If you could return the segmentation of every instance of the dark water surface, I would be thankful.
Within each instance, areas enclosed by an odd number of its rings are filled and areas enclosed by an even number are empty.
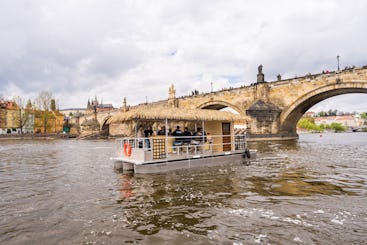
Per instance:
[[[258,149],[258,159],[249,165],[223,166],[201,169],[183,170],[164,174],[130,175],[114,171],[113,163],[108,160],[116,150],[115,141],[38,140],[0,140],[0,244],[284,244],[366,244],[367,238],[367,133],[351,133],[347,134],[301,135],[299,141],[252,143],[251,148]]]

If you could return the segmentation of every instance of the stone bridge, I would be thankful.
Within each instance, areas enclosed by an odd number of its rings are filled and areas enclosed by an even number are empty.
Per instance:
[[[320,74],[308,74],[306,76],[272,82],[259,82],[250,86],[245,86],[237,88],[231,88],[209,93],[202,94],[177,98],[171,94],[168,100],[161,101],[150,103],[151,106],[166,106],[169,104],[182,108],[198,108],[218,110],[227,107],[229,107],[238,112],[245,119],[250,137],[257,138],[265,137],[276,138],[289,138],[298,137],[296,131],[296,125],[298,121],[306,111],[316,104],[324,100],[334,96],[350,93],[367,93],[367,66],[348,69]],[[110,112],[98,114],[97,117],[101,127],[108,126],[105,123],[108,118],[118,112],[118,110]]]

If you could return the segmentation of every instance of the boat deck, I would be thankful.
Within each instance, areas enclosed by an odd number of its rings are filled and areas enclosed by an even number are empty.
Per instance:
[[[212,144],[212,142],[207,142],[200,144],[190,144],[172,145],[172,143],[167,144],[167,139],[153,139],[155,138],[136,139],[126,138],[121,140],[117,153],[117,157],[110,157],[115,163],[115,169],[121,169],[125,171],[133,171],[136,173],[156,173],[165,172],[173,170],[203,166],[209,166],[221,164],[241,163],[246,162],[251,158],[255,157],[256,151],[248,151],[244,137],[238,137],[239,140],[233,140],[233,143]],[[222,149],[232,149],[227,151]]]

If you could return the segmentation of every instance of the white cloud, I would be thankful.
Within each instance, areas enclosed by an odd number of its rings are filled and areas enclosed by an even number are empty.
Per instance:
[[[365,47],[367,32],[363,31],[367,22],[367,3],[363,1],[331,1],[327,0],[301,1],[188,1],[171,0],[153,1],[76,1],[17,0],[0,3],[0,84],[3,94],[17,94],[30,99],[43,90],[51,90],[58,100],[61,108],[85,106],[88,99],[96,95],[106,103],[113,103],[116,107],[121,106],[122,97],[126,96],[130,104],[144,103],[147,95],[149,101],[167,99],[169,84],[175,83],[178,96],[189,94],[193,89],[210,92],[212,81],[215,91],[224,87],[248,84],[256,80],[257,65],[263,64],[266,80],[274,80],[279,72],[284,78],[336,68],[336,55],[341,55],[340,66],[355,65],[367,65],[367,51]],[[365,95],[334,98],[335,109],[345,105],[347,110],[355,110],[357,103],[360,110],[367,110]]]

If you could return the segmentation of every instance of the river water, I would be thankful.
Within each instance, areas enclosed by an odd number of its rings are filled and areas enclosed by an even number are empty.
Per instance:
[[[138,175],[125,174],[114,170],[109,158],[116,150],[115,141],[39,140],[0,140],[0,244],[367,244],[367,133],[339,134],[313,134],[301,135],[298,141],[252,143],[250,148],[258,150],[258,158],[249,165],[219,166],[210,168],[183,170],[162,174]]]

